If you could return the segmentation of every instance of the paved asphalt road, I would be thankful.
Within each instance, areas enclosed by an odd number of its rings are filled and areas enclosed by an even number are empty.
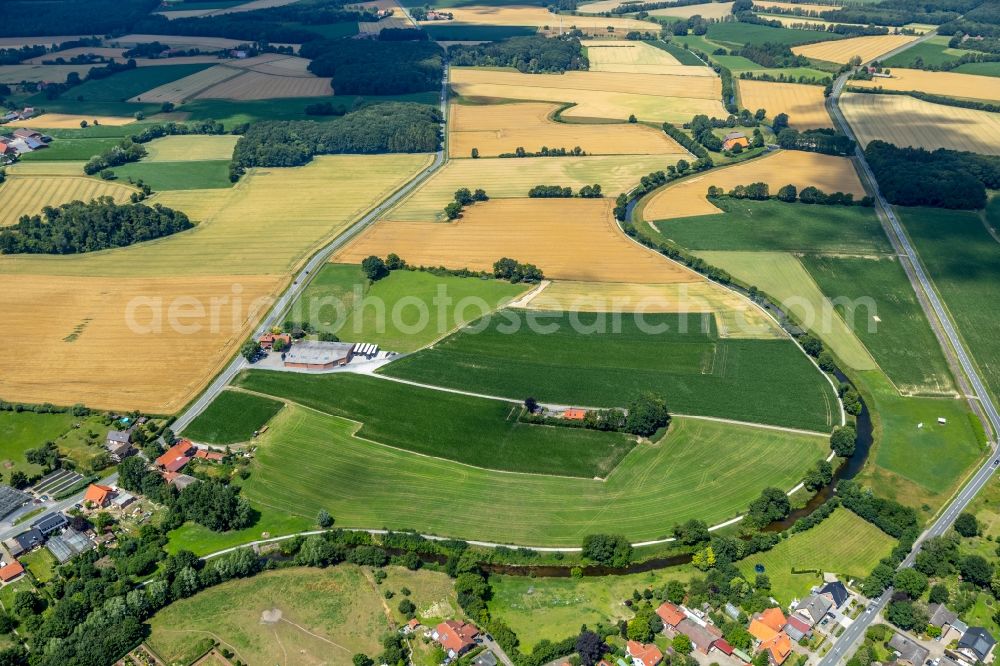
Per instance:
[[[920,296],[930,322],[948,342],[971,387],[972,396],[991,425],[994,433],[1000,433],[1000,416],[943,304],[940,300],[894,210],[882,195],[872,172],[859,145],[856,151],[857,161],[876,199],[878,213],[887,229],[888,235],[905,266],[914,288]],[[931,526],[921,536],[900,566],[907,567],[912,565],[923,541],[944,534],[976,495],[987,483],[1000,463],[994,452],[993,456],[981,467]],[[824,658],[819,662],[819,666],[836,666],[840,661],[849,657],[855,644],[860,640],[874,619],[887,605],[892,595],[891,587],[871,605],[840,637]],[[830,98],[829,108],[836,123],[850,138],[856,138],[839,107],[839,97],[847,81],[846,73],[837,80]],[[893,55],[930,38],[935,33],[930,33],[886,55]]]
[[[267,316],[253,333],[254,338],[259,337],[276,325],[298,296],[306,287],[317,272],[333,253],[376,220],[379,216],[411,192],[446,162],[443,148],[435,154],[433,163],[396,192],[369,212],[355,224],[314,255],[294,279],[292,284],[276,301]],[[178,434],[192,422],[231,382],[239,372],[250,365],[241,355],[237,355],[225,369],[217,376],[206,390],[172,424],[173,431]],[[440,100],[442,117],[446,118],[441,127],[443,141],[446,141],[447,105],[447,92],[449,65],[445,63]]]

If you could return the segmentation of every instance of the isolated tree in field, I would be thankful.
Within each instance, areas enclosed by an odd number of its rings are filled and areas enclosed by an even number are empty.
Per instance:
[[[472,198],[474,202],[480,202],[487,201],[489,198],[485,190],[481,188],[477,188],[472,194]]]
[[[384,261],[379,257],[372,255],[362,260],[361,265],[362,271],[366,278],[374,282],[388,275],[389,271]]]
[[[896,572],[893,582],[893,588],[906,594],[912,599],[917,599],[928,589],[928,580],[926,575],[912,568],[906,568]]]
[[[691,653],[693,649],[692,643],[689,637],[684,634],[677,634],[672,641],[672,646],[675,652],[683,655],[687,655]]]
[[[670,424],[670,415],[666,404],[663,399],[651,393],[642,393],[629,404],[625,425],[625,431],[631,434],[647,437],[653,435],[658,429]]]
[[[691,519],[682,524],[675,525],[673,529],[673,534],[678,541],[684,545],[695,545],[710,540],[710,534],[706,523],[696,519]]]
[[[831,448],[839,457],[850,458],[854,453],[856,445],[857,433],[853,426],[848,425],[835,428],[830,437],[830,444]]]
[[[536,413],[538,411],[539,407],[537,400],[533,397],[528,396],[524,401],[524,405],[528,412],[532,414]]]
[[[416,609],[415,604],[409,599],[405,598],[398,604],[398,609],[401,614],[408,619],[414,617]]]
[[[454,201],[459,203],[460,205],[464,206],[472,204],[474,200],[470,188],[459,188],[454,195]]]
[[[407,265],[405,261],[395,253],[390,253],[386,258],[385,262],[387,269],[391,271],[405,269]]]
[[[317,515],[317,523],[320,527],[325,529],[331,527],[334,521],[328,512],[324,509],[320,509]]]
[[[959,565],[960,572],[964,581],[972,583],[981,587],[987,586],[991,581],[993,574],[993,566],[982,557],[978,555],[969,555],[962,559]]]
[[[462,205],[456,201],[452,201],[447,204],[444,209],[446,216],[449,220],[453,220],[458,218],[461,214],[462,210]]]
[[[956,531],[963,537],[973,537],[979,535],[980,527],[976,518],[973,514],[963,512],[956,518],[954,525]]]
[[[471,151],[471,158],[476,159],[480,158],[480,154],[479,149],[474,147]]]
[[[666,599],[673,603],[678,604],[682,603],[686,595],[686,591],[683,583],[679,581],[669,581],[664,589],[664,592]]]
[[[580,657],[581,666],[593,666],[598,663],[603,655],[607,650],[607,646],[601,636],[594,632],[587,630],[583,630],[577,638],[575,645],[576,652]]]
[[[632,124],[633,124],[637,123],[637,119],[635,115],[634,114],[630,114],[628,118],[628,122]]]
[[[777,193],[777,197],[780,201],[787,202],[795,202],[798,194],[796,186],[791,184],[789,184],[780,188]]]

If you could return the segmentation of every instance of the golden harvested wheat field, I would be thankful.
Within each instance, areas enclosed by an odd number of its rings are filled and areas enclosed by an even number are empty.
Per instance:
[[[130,124],[135,122],[134,117],[80,115],[53,113],[45,113],[39,116],[25,120],[16,120],[4,124],[10,127],[28,127],[46,129],[78,129],[82,120],[92,124],[96,122],[101,125],[114,126],[121,126]]]
[[[737,80],[742,105],[751,110],[762,108],[767,109],[768,117],[773,119],[778,113],[788,113],[790,126],[798,130],[833,127],[832,121],[826,109],[823,88],[818,86],[800,84],[746,80]]]
[[[633,242],[620,231],[611,213],[614,201],[607,199],[525,199],[492,200],[468,207],[459,221],[449,223],[400,221],[388,218],[371,226],[330,260],[337,263],[357,263],[369,255],[385,256],[393,251],[412,264],[488,270],[499,257],[507,256],[538,265],[549,278],[601,282],[640,282],[658,284],[703,281],[700,275]]]
[[[0,255],[0,290],[12,297],[5,301],[5,321],[33,331],[0,361],[0,396],[16,395],[19,400],[65,404],[84,402],[98,408],[137,409],[159,413],[175,411],[191,398],[229,358],[267,305],[256,300],[272,296],[287,284],[290,272],[318,247],[340,233],[430,163],[430,155],[321,156],[305,167],[282,169],[253,169],[231,190],[190,190],[156,194],[152,201],[183,210],[200,225],[194,229],[148,243],[81,255]],[[129,311],[138,325],[156,325],[155,314],[161,315],[162,331],[154,336],[128,327]],[[40,180],[14,175],[0,189],[0,196],[20,180]],[[26,364],[18,360],[29,356],[38,361]],[[107,372],[95,372],[94,368],[113,368]],[[181,326],[171,325],[171,314]]]
[[[742,296],[713,282],[705,280],[695,283],[658,284],[581,282],[564,280],[557,280],[548,284],[517,306],[525,309],[585,312],[713,313],[721,337],[763,339],[784,338],[783,330],[759,308]]]
[[[147,156],[143,158],[143,162],[172,162],[183,161],[230,160],[239,137],[234,135],[181,135],[158,138],[145,144]]]
[[[537,152],[542,147],[573,149],[577,145],[590,155],[619,154],[659,154],[685,156],[688,152],[664,133],[648,126],[628,123],[614,124],[570,124],[553,121],[551,117],[561,106],[553,103],[509,103],[505,104],[472,105],[452,104],[449,113],[449,151],[452,158],[469,158],[472,148],[477,148],[482,158],[512,152],[519,146],[530,152]]]
[[[842,64],[846,63],[855,56],[860,56],[863,62],[868,62],[918,38],[910,35],[875,35],[843,39],[797,46],[790,48],[795,54],[824,61]]]
[[[25,176],[15,175],[11,175],[0,187],[0,227],[7,226],[17,223],[21,216],[39,214],[45,206],[56,206],[76,200],[89,201],[100,196],[110,196],[120,203],[128,201],[130,195],[138,190],[125,185],[82,176]]]
[[[85,161],[21,161],[5,167],[8,176],[36,176],[40,175],[59,176],[82,176]]]
[[[706,199],[709,186],[718,186],[728,190],[737,185],[755,182],[767,182],[773,191],[787,184],[793,184],[799,189],[809,186],[814,186],[827,193],[839,191],[853,194],[857,197],[864,196],[865,192],[850,160],[846,158],[799,151],[781,151],[769,156],[723,168],[716,169],[661,189],[646,202],[642,210],[642,219],[649,221],[718,213],[718,209]]]
[[[275,290],[275,276],[135,278],[78,277],[70,281],[55,275],[0,275],[0,289],[5,295],[5,323],[33,333],[10,341],[0,363],[0,395],[27,402],[65,404],[85,403],[95,408],[134,409],[156,413],[174,412],[186,403],[222,365],[245,337],[253,323],[265,310],[266,302],[254,302]],[[214,298],[218,304],[215,327],[211,325],[209,311]],[[234,298],[239,297],[241,308],[235,308]]]
[[[451,86],[459,94],[466,97],[494,98],[572,103],[576,105],[560,114],[565,118],[626,120],[631,113],[641,120],[656,122],[683,122],[700,113],[722,117],[726,114],[721,101],[721,81],[715,76],[700,77],[602,72],[569,72],[560,75],[538,74],[524,74],[508,71],[456,67],[451,70]]]
[[[384,217],[399,220],[425,221],[446,220],[442,208],[453,199],[455,191],[462,187],[483,188],[491,198],[525,198],[533,186],[541,184],[567,186],[577,190],[584,185],[601,184],[605,197],[613,198],[637,184],[642,176],[675,163],[680,156],[640,156],[614,155],[608,156],[515,158],[451,160],[398,205],[386,213]]]
[[[42,81],[64,81],[70,73],[75,73],[83,77],[94,66],[89,64],[49,65],[18,64],[14,65],[0,65],[0,83],[12,84],[27,81],[35,82]]]
[[[820,12],[836,10],[840,7],[836,5],[827,5],[785,2],[774,0],[755,0],[753,4],[755,8],[766,9],[777,9],[790,10],[799,9],[806,12]]]
[[[875,78],[870,81],[849,81],[850,87],[873,88],[882,88],[887,90],[916,91],[945,96],[993,101],[1000,101],[1000,84],[990,77],[952,72],[936,72],[899,68],[890,68],[891,78]]]
[[[669,53],[640,41],[583,40],[582,44],[586,47],[591,72],[613,72],[635,74],[650,74],[684,76],[699,76],[714,77],[715,73],[709,67],[689,66],[683,65]]]
[[[903,147],[911,146],[929,149],[946,148],[1000,156],[1000,114],[935,104],[904,95],[889,95],[854,93],[845,93],[841,96],[840,107],[862,145],[867,145],[871,140],[880,139]]]
[[[598,14],[611,11],[623,5],[629,3],[622,0],[599,0],[596,2],[590,2],[578,5],[577,12],[585,14]],[[628,1],[637,4],[641,4],[641,0],[630,0]]]
[[[707,19],[722,19],[732,14],[732,10],[733,2],[709,2],[711,3],[673,7],[669,7],[651,10],[649,13],[654,16],[664,16],[684,18],[689,18],[696,15],[699,15]]]
[[[543,7],[510,5],[501,7],[479,6],[453,7],[447,10],[453,14],[453,20],[447,24],[462,24],[516,26],[532,26],[540,28],[548,26],[552,29],[558,29],[561,19],[564,30],[568,30],[574,27],[585,32],[598,32],[606,35],[608,25],[618,30],[627,31],[635,30],[660,32],[659,24],[651,22],[619,17],[561,16],[553,14]],[[438,23],[425,21],[420,24]]]

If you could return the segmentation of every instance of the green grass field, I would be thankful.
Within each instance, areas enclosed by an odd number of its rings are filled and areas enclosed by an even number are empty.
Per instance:
[[[28,412],[0,412],[0,472],[4,481],[9,480],[10,473],[14,471],[22,471],[30,475],[40,473],[41,467],[27,462],[24,456],[26,450],[39,447],[47,441],[54,441],[69,430],[71,426],[77,419],[70,414],[36,414]]]
[[[775,201],[755,201],[721,198],[715,202],[725,213],[666,220],[654,222],[662,240],[670,240],[689,250],[754,250],[867,254],[891,252],[891,247],[884,235],[874,209],[857,206],[820,206],[797,203],[792,204]]]
[[[525,545],[578,545],[585,534],[600,532],[620,533],[635,541],[665,537],[674,524],[697,516],[712,525],[742,512],[764,487],[792,488],[828,449],[827,438],[695,419],[676,418],[664,440],[635,447],[605,480],[500,472],[462,466],[453,462],[431,458],[354,437],[355,423],[299,407],[288,407],[274,419],[268,432],[261,437],[251,475],[243,486],[243,494],[267,516],[270,512],[301,516],[311,522],[322,507],[343,527],[382,527]],[[408,408],[383,394],[378,406],[388,406],[396,419],[408,414]],[[186,545],[213,550],[219,543],[186,535]],[[424,432],[438,434],[446,424],[442,418],[437,429]],[[536,447],[532,457],[544,457],[543,449]]]
[[[974,426],[971,410],[963,400],[951,398],[901,397],[879,372],[859,373],[871,411],[877,415],[877,439],[879,443],[872,460],[880,468],[917,485],[919,489],[907,489],[905,481],[894,491],[891,483],[875,485],[882,494],[896,494],[901,501],[908,499],[910,505],[930,504],[935,505],[943,501],[966,472],[982,455],[984,444],[981,426]],[[937,424],[937,418],[946,418],[947,424]],[[915,490],[920,497],[908,498]]]
[[[977,213],[936,209],[898,208],[902,222],[968,346],[994,399],[1000,395],[1000,339],[995,335],[996,319],[993,308],[984,306],[1000,300],[1000,246],[987,231]],[[995,229],[1000,228],[1000,198],[994,197],[987,210],[987,222]]]
[[[747,284],[756,286],[781,305],[821,339],[847,367],[857,370],[873,369],[877,367],[870,354],[848,325],[844,321],[796,256],[783,252],[746,252],[730,251],[724,252],[702,251],[697,254],[710,264],[723,269]]]
[[[822,572],[830,572],[842,575],[845,579],[865,577],[881,558],[888,555],[895,543],[893,538],[846,509],[838,507],[833,514],[814,528],[792,536],[769,551],[756,554],[736,564],[747,580],[754,580],[756,564],[763,565],[772,585],[772,594],[783,606],[794,599],[806,596],[813,585],[822,582]],[[793,570],[818,570],[818,573],[793,573]]]
[[[43,583],[51,581],[55,574],[55,568],[58,564],[56,559],[48,549],[42,547],[20,556],[19,560],[38,582]]]
[[[769,26],[734,22],[714,23],[708,27],[707,38],[712,41],[722,43],[727,46],[750,44],[775,43],[791,46],[808,43],[827,41],[841,38],[841,36],[823,31],[777,28]],[[686,37],[679,40],[684,41]]]
[[[447,25],[426,25],[422,26],[431,39],[442,41],[478,40],[485,41],[498,41],[512,37],[532,35],[536,33],[537,29],[531,26],[497,26],[473,24],[463,24],[456,23]]]
[[[969,51],[962,49],[952,49],[948,47],[949,37],[940,36],[931,38],[885,60],[882,64],[889,67],[912,67],[918,59],[926,65],[939,65],[958,60],[961,56]]]
[[[672,410],[681,413],[825,431],[840,420],[839,408],[828,382],[791,341],[718,339],[713,318],[675,314],[636,316],[519,311],[512,310],[463,330],[432,347],[388,365],[379,372],[409,380],[513,398],[531,395],[543,402],[602,407],[622,407],[639,392],[651,391],[663,396]],[[516,332],[510,332],[509,321],[520,321]],[[593,323],[602,321],[607,328],[602,332]]]
[[[672,42],[666,42],[655,40],[646,43],[669,53],[683,65],[692,66],[703,66],[706,64],[688,50]]]
[[[370,285],[356,265],[326,264],[292,308],[291,319],[310,322],[317,330],[335,333],[341,340],[376,343],[385,349],[401,352],[416,351],[487,312],[495,310],[527,290],[527,286],[495,280],[441,276],[415,271],[394,271],[388,276]]]
[[[113,169],[116,176],[123,181],[130,178],[134,181],[141,180],[150,186],[154,191],[229,188],[233,185],[229,177],[229,161],[203,160],[201,161],[175,162],[147,162],[143,161],[122,165]]]
[[[354,653],[378,654],[382,636],[405,621],[395,608],[399,601],[387,602],[392,611],[392,627],[383,608],[382,591],[392,589],[401,600],[400,588],[409,587],[419,618],[422,612],[438,613],[440,609],[457,609],[451,582],[445,574],[426,571],[411,572],[397,567],[386,568],[390,576],[377,587],[361,567],[343,564],[326,569],[296,568],[265,572],[251,578],[229,581],[172,604],[151,617],[149,645],[169,663],[189,663],[198,657],[213,639],[232,649],[245,664],[284,664],[290,652],[296,655],[294,663],[324,663],[348,666]],[[275,609],[281,611],[280,619],[273,622],[264,621],[262,613]],[[428,621],[441,619],[440,615],[427,615]]]
[[[801,77],[818,80],[826,79],[831,77],[830,73],[822,70],[809,67],[769,68],[762,66],[755,62],[742,56],[732,55],[711,55],[712,60],[730,69],[736,77],[741,73],[749,71],[758,74],[765,74],[775,77],[783,76],[797,80]]]
[[[622,601],[631,597],[633,589],[641,591],[647,588],[658,591],[670,581],[679,580],[685,583],[697,573],[691,566],[680,566],[647,573],[617,576],[586,577],[581,579],[561,578],[536,578],[521,576],[490,576],[493,593],[489,606],[492,615],[512,628],[519,638],[521,651],[527,653],[542,639],[556,640],[572,634],[579,625],[596,626],[600,623],[611,625],[621,620],[630,620],[634,614]]]
[[[967,63],[962,65],[951,71],[962,73],[996,77],[1000,77],[1000,62],[982,62],[978,63]]]
[[[85,161],[118,144],[121,140],[117,138],[56,138],[48,144],[48,148],[28,153],[19,158],[23,161]]]
[[[585,477],[606,476],[633,446],[633,439],[623,434],[568,428],[557,428],[519,423],[516,418],[522,407],[518,404],[448,393],[360,375],[345,373],[314,375],[266,371],[252,371],[241,374],[236,381],[237,386],[253,391],[288,399],[320,411],[363,423],[357,436],[425,455],[491,469]]]
[[[672,41],[690,48],[698,50],[710,56],[718,48],[725,48],[725,46],[708,40],[706,36],[702,36],[690,34],[685,36],[672,37]]]
[[[257,431],[279,412],[283,406],[281,402],[250,394],[234,391],[224,391],[185,429],[184,434],[198,442],[218,444],[233,444],[249,441]]]
[[[800,260],[821,289],[835,304],[836,309],[873,355],[881,368],[900,389],[907,392],[954,393],[955,386],[941,348],[899,262],[892,255],[879,258],[805,255]]]
[[[149,114],[159,111],[160,104],[129,103],[124,101],[151,89],[192,74],[212,66],[207,64],[170,65],[138,68],[117,73],[107,78],[85,82],[72,88],[57,99],[49,100],[41,92],[27,99],[27,104],[42,107],[51,112],[69,113],[87,115],[121,115],[130,116],[139,111]]]

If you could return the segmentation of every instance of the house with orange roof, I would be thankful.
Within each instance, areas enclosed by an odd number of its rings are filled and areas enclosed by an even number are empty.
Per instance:
[[[768,641],[774,638],[778,632],[763,622],[756,618],[753,618],[749,624],[748,631],[756,640],[761,642]]]
[[[438,642],[450,657],[454,658],[470,650],[475,644],[475,639],[479,636],[479,631],[474,625],[454,620],[448,620],[439,624],[432,633],[432,639]]]
[[[0,582],[7,583],[21,576],[25,570],[23,566],[15,559],[8,564],[0,568]]]
[[[224,453],[212,450],[198,448],[194,454],[194,458],[207,460],[213,462],[218,462],[222,461],[224,457]]]
[[[159,468],[167,472],[177,472],[189,462],[195,446],[188,439],[183,439],[171,447],[164,453],[156,459],[154,464]]]
[[[634,666],[655,666],[661,662],[663,657],[662,653],[655,645],[651,644],[647,645],[630,639],[627,643],[627,653],[631,659]]]
[[[768,652],[770,663],[776,666],[780,666],[788,657],[791,653],[792,649],[792,645],[790,637],[783,631],[776,634],[771,640],[762,642],[759,647],[759,650]]]
[[[780,608],[773,607],[767,609],[762,612],[753,616],[776,632],[781,631],[784,626],[788,621]]]
[[[569,408],[563,412],[562,417],[563,419],[568,420],[582,421],[586,417],[587,411],[583,409],[575,408]]]
[[[685,614],[679,607],[669,602],[665,602],[656,609],[656,613],[661,619],[666,627],[676,628],[681,621],[685,619]]]
[[[97,508],[104,508],[114,496],[114,489],[110,487],[98,484],[90,484],[86,490],[83,500],[86,505],[91,505]]]

